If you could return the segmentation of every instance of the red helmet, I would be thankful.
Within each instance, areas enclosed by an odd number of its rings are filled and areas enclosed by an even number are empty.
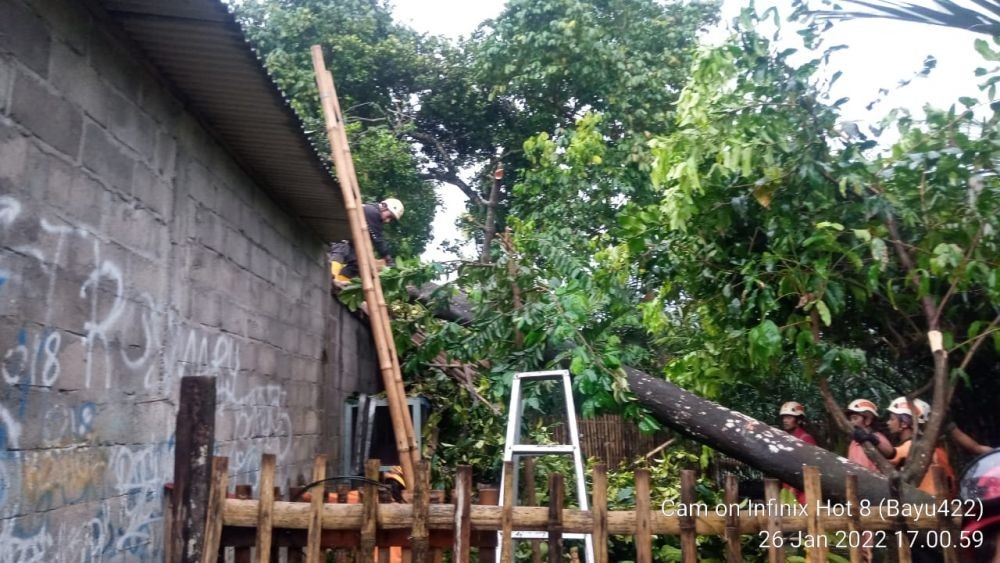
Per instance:
[[[983,513],[971,518],[967,518],[963,525],[963,532],[970,532],[984,529],[993,525],[1000,523],[1000,449],[996,449],[973,460],[963,471],[959,480],[959,495],[962,500],[970,500],[981,504]]]

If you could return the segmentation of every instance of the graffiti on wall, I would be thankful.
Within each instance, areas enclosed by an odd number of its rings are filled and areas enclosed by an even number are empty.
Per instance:
[[[141,281],[130,278],[119,256],[126,254],[91,229],[37,217],[15,198],[5,195],[0,196],[0,317],[9,330],[0,341],[0,563],[38,561],[94,561],[122,552],[144,558],[162,557],[163,485],[172,478],[174,439],[169,433],[173,420],[141,424],[123,415],[144,416],[145,409],[122,410],[121,403],[166,402],[170,414],[180,376],[200,375],[217,377],[219,425],[231,428],[230,440],[220,447],[220,453],[230,456],[234,475],[258,471],[261,453],[271,452],[285,462],[291,449],[292,426],[286,391],[281,386],[256,377],[240,361],[245,339],[187,323],[166,306],[166,297],[140,287]],[[145,432],[132,435],[113,428],[133,424]]]

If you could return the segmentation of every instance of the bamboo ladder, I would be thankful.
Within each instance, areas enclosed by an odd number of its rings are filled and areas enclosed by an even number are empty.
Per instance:
[[[406,404],[405,392],[390,324],[388,312],[374,258],[373,250],[361,201],[361,196],[332,74],[326,69],[320,45],[313,45],[311,51],[313,64],[333,160],[347,211],[364,294],[372,327],[398,453],[404,478],[408,484],[414,483],[414,468],[421,458],[416,445],[414,431],[409,411]]]

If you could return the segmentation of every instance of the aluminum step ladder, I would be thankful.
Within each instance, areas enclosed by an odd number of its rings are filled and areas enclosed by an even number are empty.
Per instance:
[[[554,371],[526,372],[517,373],[513,378],[504,452],[504,461],[513,461],[514,473],[512,480],[514,491],[514,505],[518,505],[519,475],[519,457],[536,457],[554,455],[573,455],[578,506],[580,510],[589,510],[577,421],[569,372],[565,370]],[[557,381],[561,383],[564,399],[568,428],[569,444],[534,445],[520,443],[523,414],[522,382],[543,382],[546,381]],[[585,560],[591,562],[595,561],[592,534],[565,533],[563,539],[583,539],[585,543]],[[548,539],[548,531],[512,531],[512,539]],[[500,505],[503,506],[505,474],[501,480],[500,497]],[[502,532],[498,532],[498,543],[502,542]],[[500,551],[497,550],[497,562],[500,563]]]

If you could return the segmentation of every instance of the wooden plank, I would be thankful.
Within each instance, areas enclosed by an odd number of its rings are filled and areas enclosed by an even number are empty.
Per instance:
[[[367,480],[364,487],[363,505],[364,507],[361,534],[360,559],[362,563],[375,563],[375,546],[377,529],[378,507],[378,487],[380,460],[376,459],[368,459],[365,464],[365,476]]]
[[[223,513],[228,485],[228,457],[213,457],[209,500],[209,504],[206,511],[206,517],[204,537],[204,547],[201,559],[202,563],[214,563],[218,560],[223,522]]]
[[[739,504],[738,480],[735,475],[731,473],[727,473],[725,479],[725,502],[727,507],[729,507],[726,511],[726,529],[727,561],[730,563],[741,563],[742,559],[741,540],[739,530],[739,512],[733,508]]]
[[[768,542],[768,549],[769,563],[784,563],[785,559],[785,551],[775,545],[774,538],[782,533],[782,517],[780,509],[780,496],[781,484],[777,479],[769,478],[765,478],[764,482],[765,498],[767,508],[767,519],[766,526]]]
[[[263,454],[261,464],[259,488],[260,494],[258,506],[257,529],[257,535],[255,547],[257,563],[269,563],[272,544],[273,522],[274,488],[273,484],[275,478],[276,458],[274,454]]]
[[[693,507],[696,500],[695,489],[695,471],[686,469],[681,471],[681,504],[689,508],[679,517],[682,557],[683,563],[697,563],[697,548],[695,532],[695,524],[693,516]]]
[[[635,474],[636,520],[635,544],[636,550],[636,563],[652,563],[652,544],[650,502],[650,474],[648,469],[636,469]]]
[[[417,563],[429,563],[429,529],[428,525],[429,505],[429,478],[430,468],[427,460],[421,460],[416,465],[413,502],[413,519],[411,539],[413,554],[413,560]]]
[[[606,463],[599,463],[594,466],[592,481],[592,499],[594,527],[593,532],[593,540],[595,556],[595,563],[608,563],[608,538],[607,481]]]
[[[861,563],[862,559],[862,552],[867,551],[859,545],[864,542],[866,532],[861,531],[859,525],[860,514],[859,505],[857,474],[848,474],[846,478],[845,487],[847,505],[850,509],[849,515],[850,519],[848,524],[847,535],[850,563]],[[869,556],[868,559],[870,561],[871,549],[868,547],[867,552]]]
[[[525,490],[525,506],[537,506],[537,498],[535,469],[536,461],[534,457],[529,457],[524,460],[524,478],[523,482]],[[541,550],[540,548],[541,540],[530,540],[532,563],[541,563]]]
[[[505,461],[503,471],[504,479],[503,484],[504,492],[502,504],[501,529],[502,536],[501,541],[501,554],[500,561],[503,562],[513,561],[513,545],[512,534],[514,494],[513,487],[513,473],[515,469],[512,461]]]
[[[552,473],[549,477],[549,500],[547,533],[548,531],[548,563],[562,563],[563,548],[562,544],[563,526],[562,516],[565,494],[564,481],[561,473]]]
[[[200,563],[204,540],[206,513],[209,502],[212,454],[214,447],[216,381],[214,377],[186,376],[181,379],[180,400],[176,420],[174,474],[174,500],[171,529],[172,535],[170,552],[175,561],[186,563]]]
[[[822,498],[819,469],[813,466],[803,466],[804,489],[806,500],[807,528],[807,541],[806,558],[809,563],[826,563],[826,542],[821,539],[825,532],[819,509]]]
[[[321,539],[323,506],[326,495],[324,481],[326,477],[326,456],[321,454],[315,457],[312,474],[312,482],[318,483],[311,488],[311,495],[310,516],[306,549],[306,563],[321,563]]]
[[[471,522],[472,470],[471,466],[462,465],[457,468],[455,486],[455,494],[453,500],[455,508],[455,529],[452,560],[456,563],[471,563]]]

